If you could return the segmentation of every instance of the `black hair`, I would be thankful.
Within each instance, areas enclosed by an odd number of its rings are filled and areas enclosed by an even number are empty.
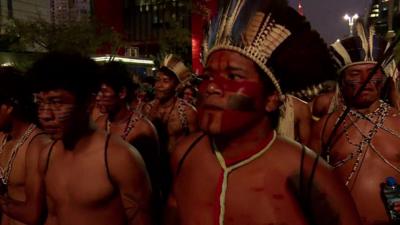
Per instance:
[[[78,53],[50,52],[34,63],[28,73],[29,78],[33,84],[34,92],[48,91],[58,89],[62,89],[70,92],[76,97],[77,103],[86,103],[91,100],[91,96],[97,92],[99,86],[98,71],[98,65],[91,59]]]
[[[123,63],[113,61],[115,62],[110,62],[105,64],[101,66],[100,71],[100,82],[110,86],[116,93],[118,93],[124,88],[125,88],[127,93],[126,100],[127,102],[131,102],[133,99],[135,90],[137,89],[137,86],[133,81],[132,77],[127,68]]]
[[[34,101],[32,89],[26,77],[24,77],[22,72],[13,67],[0,67],[0,104],[8,104],[13,106],[13,115],[22,120],[30,122],[37,122],[37,113],[36,106],[34,103]]]

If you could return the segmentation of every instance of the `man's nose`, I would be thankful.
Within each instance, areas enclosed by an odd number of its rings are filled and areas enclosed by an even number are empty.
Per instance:
[[[223,93],[222,89],[221,89],[220,85],[219,85],[214,81],[209,81],[209,82],[207,86],[207,94],[213,94],[222,95]]]
[[[52,120],[54,118],[54,114],[52,110],[51,110],[49,105],[47,104],[43,104],[45,105],[41,106],[38,112],[38,116],[40,120],[47,121]]]

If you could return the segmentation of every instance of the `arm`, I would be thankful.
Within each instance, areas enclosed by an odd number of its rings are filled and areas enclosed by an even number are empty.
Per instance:
[[[295,116],[295,122],[296,136],[298,137],[300,142],[306,145],[308,145],[310,137],[311,129],[311,113],[310,109],[306,103],[296,98],[295,100],[294,98]]]
[[[110,152],[114,153],[108,155],[109,162],[109,166],[111,177],[119,189],[126,216],[130,225],[147,225],[151,224],[150,209],[151,187],[148,175],[146,171],[144,163],[137,150],[127,144],[120,139],[115,139],[111,136],[109,153]]]
[[[323,147],[324,139],[323,133],[325,134],[329,133],[326,128],[329,116],[327,115],[323,117],[318,121],[313,123],[313,125],[311,129],[311,134],[308,146],[313,150],[318,153],[321,153]]]
[[[44,210],[45,202],[44,183],[40,171],[39,166],[39,162],[41,159],[41,154],[45,155],[49,147],[50,140],[42,135],[36,138],[30,143],[29,148],[26,152],[26,166],[25,171],[26,175],[25,186],[25,191],[26,201],[23,202],[14,200],[9,198],[2,198],[1,205],[2,211],[7,215],[12,218],[20,221],[27,224],[38,224],[42,218]]]
[[[311,224],[324,225],[361,225],[361,221],[357,209],[348,190],[340,179],[333,173],[332,168],[327,165],[322,159],[319,159],[315,170],[315,174],[313,178],[311,176],[316,156],[313,152],[307,150],[306,156],[304,162],[304,166],[305,182],[302,184],[307,185],[304,189],[306,194],[309,190],[310,195],[306,195],[304,198],[306,203],[308,203],[307,209],[309,213],[309,218],[313,223]]]
[[[188,121],[189,133],[193,133],[199,130],[197,114],[197,110],[193,107],[194,106],[188,105],[188,107],[186,111],[187,119]]]

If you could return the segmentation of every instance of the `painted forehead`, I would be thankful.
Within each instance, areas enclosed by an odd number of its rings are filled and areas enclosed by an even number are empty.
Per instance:
[[[224,50],[223,50],[212,53],[213,54],[208,57],[207,65],[206,66],[206,70],[227,69],[244,69],[255,68],[253,61],[252,61],[246,57],[236,52]]]
[[[36,93],[35,94],[36,97],[39,98],[43,99],[54,98],[75,99],[75,95],[72,93],[68,91],[61,89],[56,89],[58,90],[43,91]]]

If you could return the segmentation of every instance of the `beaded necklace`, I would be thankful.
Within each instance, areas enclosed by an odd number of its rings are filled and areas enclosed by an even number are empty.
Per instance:
[[[351,141],[346,124],[346,120],[344,120],[345,132],[346,141],[351,145],[355,147],[354,151],[350,153],[347,157],[337,162],[333,165],[335,168],[343,166],[347,162],[355,157],[356,157],[353,167],[346,179],[345,183],[346,187],[350,182],[354,175],[359,169],[365,156],[366,151],[371,144],[373,138],[378,131],[380,127],[382,127],[385,120],[388,114],[388,110],[390,106],[382,100],[380,106],[373,112],[368,114],[363,114],[354,110],[350,110],[348,118],[349,118],[351,122],[351,126],[347,126],[349,127],[354,126],[360,133],[362,137],[360,143],[355,143]],[[350,116],[356,117],[356,119],[363,119],[368,118],[372,122],[374,126],[369,130],[366,136],[357,125],[355,120],[354,122]],[[373,120],[376,116],[377,118],[374,122]],[[328,152],[328,160],[330,160],[329,154]]]
[[[220,190],[218,202],[219,202],[219,211],[216,219],[218,219],[218,225],[224,225],[225,212],[226,194],[228,186],[228,182],[229,174],[240,167],[244,166],[248,164],[262,156],[266,151],[270,149],[276,138],[276,133],[274,130],[272,138],[264,148],[258,152],[247,158],[243,160],[230,165],[226,163],[220,151],[218,150],[214,140],[212,140],[212,147],[214,151],[219,164],[223,170],[223,176],[221,185]]]
[[[123,140],[127,140],[126,139],[131,131],[134,127],[136,123],[139,119],[139,117],[137,116],[134,117],[134,111],[132,111],[127,122],[122,135]],[[111,123],[107,118],[106,125],[106,129],[107,133],[110,133],[111,131]]]
[[[30,124],[29,126],[23,134],[17,141],[15,145],[13,147],[11,151],[11,155],[10,158],[7,163],[6,167],[4,169],[1,165],[0,167],[0,178],[3,185],[7,186],[8,184],[9,179],[16,156],[21,146],[22,146],[32,133],[36,127],[34,124]],[[7,138],[7,136],[5,136],[2,143],[0,151],[0,155],[4,152],[4,148]]]

